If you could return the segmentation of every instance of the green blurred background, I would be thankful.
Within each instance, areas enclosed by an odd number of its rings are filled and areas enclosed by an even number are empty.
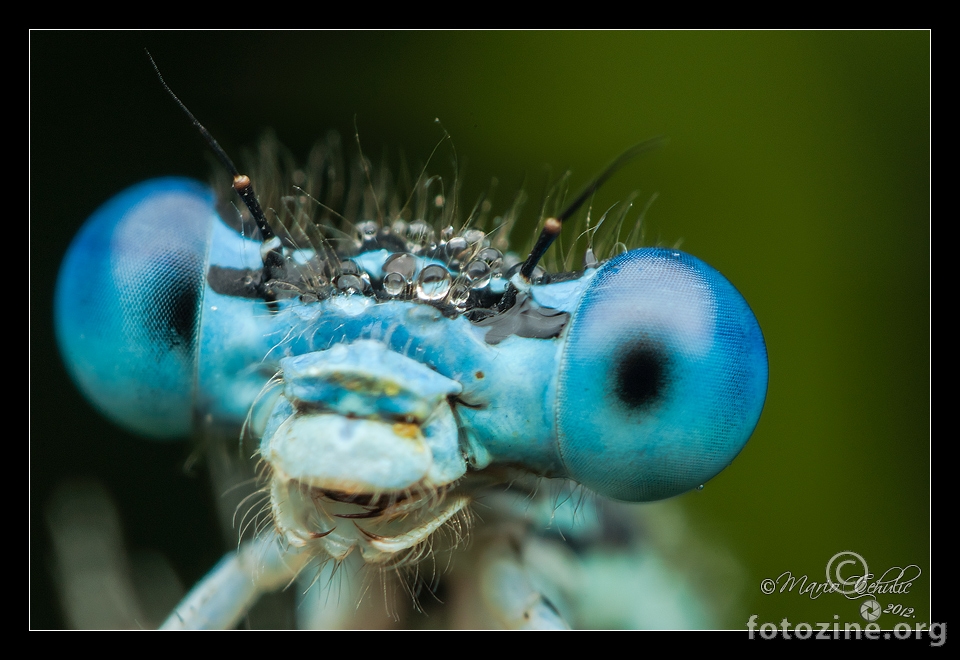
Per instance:
[[[765,333],[770,361],[769,394],[756,434],[729,470],[679,501],[699,538],[732,554],[743,567],[736,605],[722,615],[725,627],[742,627],[751,613],[762,621],[859,621],[856,604],[837,595],[761,594],[760,582],[788,571],[821,582],[828,558],[845,549],[862,554],[874,572],[915,563],[924,573],[907,594],[879,600],[916,608],[914,621],[929,621],[930,521],[930,35],[926,32],[552,32],[150,33],[31,32],[31,626],[63,627],[49,570],[52,557],[42,510],[56,484],[79,477],[98,478],[117,497],[130,547],[161,549],[189,585],[211,567],[223,551],[203,470],[185,472],[186,446],[153,444],[127,436],[92,412],[69,382],[53,345],[51,298],[57,267],[74,232],[96,207],[124,187],[151,176],[179,174],[208,179],[209,165],[200,139],[160,88],[142,50],[149,47],[171,86],[232,154],[254,143],[267,126],[300,155],[330,128],[351,139],[355,120],[366,154],[422,163],[440,138],[436,116],[451,134],[465,179],[465,201],[470,203],[498,176],[496,206],[503,208],[523,180],[532,196],[525,217],[532,221],[546,180],[569,168],[577,188],[626,147],[656,134],[670,137],[668,147],[629,166],[606,186],[595,203],[601,209],[635,191],[660,194],[646,217],[648,242],[680,246],[721,270],[749,300]]]

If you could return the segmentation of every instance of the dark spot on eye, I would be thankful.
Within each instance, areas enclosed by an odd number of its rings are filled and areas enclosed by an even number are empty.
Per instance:
[[[485,375],[483,371],[478,371],[475,373],[475,377],[478,379],[482,379],[486,376]]]
[[[197,276],[200,264],[194,264],[189,256],[171,255],[171,263],[157,269],[156,276],[151,283],[142,288],[149,294],[144,297],[143,323],[158,348],[191,352],[196,339],[198,327],[202,282]]]
[[[617,368],[615,387],[616,394],[621,401],[631,408],[635,409],[650,406],[661,398],[666,385],[667,357],[661,346],[643,341],[631,347],[623,356]]]
[[[198,318],[200,292],[194,282],[178,282],[178,287],[171,292],[171,315],[170,326],[175,335],[186,345],[192,344],[195,338]]]

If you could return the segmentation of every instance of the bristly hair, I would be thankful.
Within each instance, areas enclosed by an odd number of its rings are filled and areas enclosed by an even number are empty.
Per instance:
[[[511,265],[512,257],[494,246],[489,234],[500,232],[505,240],[519,213],[519,194],[511,211],[492,229],[488,220],[489,206],[479,202],[465,219],[457,213],[459,180],[455,163],[452,191],[446,191],[443,179],[427,176],[425,166],[406,194],[398,191],[388,168],[382,168],[375,174],[361,152],[353,167],[344,167],[338,139],[330,138],[313,150],[304,168],[297,168],[272,137],[262,141],[261,156],[251,167],[254,177],[242,174],[219,144],[166,83],[150,53],[146,53],[162,85],[200,133],[231,179],[231,188],[241,197],[249,217],[240,212],[237,224],[242,234],[253,237],[252,220],[260,237],[263,267],[259,273],[230,274],[232,293],[262,298],[274,313],[279,299],[299,296],[303,302],[322,299],[340,292],[423,302],[439,308],[451,317],[479,308],[470,320],[478,323],[511,309],[525,297],[517,292],[531,284],[577,277],[576,273],[558,272],[552,277],[538,265],[559,236],[564,223],[577,215],[605,181],[634,158],[663,145],[666,138],[658,137],[637,144],[624,151],[567,204],[567,176],[551,189],[541,206],[541,229],[524,262]],[[598,265],[593,236],[608,216],[606,212],[592,229],[588,204],[584,229],[573,242],[585,237],[584,269]],[[350,257],[380,250],[393,254],[372,274],[351,261]],[[628,205],[614,219],[613,252],[629,248],[619,235]],[[441,262],[422,267],[415,283],[411,277],[417,269],[417,256]],[[495,277],[507,283],[499,294],[487,286]],[[555,260],[560,269],[571,267],[562,257]],[[361,171],[365,185],[355,183]],[[264,196],[255,193],[254,179]],[[443,141],[450,137],[444,129]]]
[[[375,166],[363,156],[347,157],[338,133],[330,133],[313,147],[303,165],[269,132],[260,140],[256,153],[243,153],[243,168],[258,188],[258,197],[270,226],[288,248],[309,248],[325,258],[326,270],[317,274],[324,284],[330,284],[342,273],[337,264],[370,249],[384,249],[440,259],[454,271],[463,270],[483,247],[491,247],[503,255],[498,272],[505,277],[531,250],[537,232],[515,237],[515,229],[528,198],[523,190],[512,193],[508,205],[496,214],[492,200],[495,185],[469,207],[459,200],[461,183],[458,172],[447,178],[429,174],[426,165],[413,174],[404,163],[394,170],[385,164]],[[642,217],[656,197],[652,195],[639,213],[632,210],[637,195],[600,212],[588,203],[558,240],[557,248],[548,252],[536,279],[547,273],[565,273],[583,269],[643,243]],[[259,231],[248,209],[236,203],[229,172],[216,166],[214,188],[220,194],[219,207],[221,217],[251,239],[259,239]],[[571,195],[569,171],[544,191],[538,207],[538,229],[547,218],[557,217]]]

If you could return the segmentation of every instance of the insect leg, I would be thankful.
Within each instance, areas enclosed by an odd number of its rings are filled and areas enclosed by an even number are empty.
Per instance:
[[[222,629],[234,627],[261,594],[282,588],[292,581],[295,577],[313,557],[311,553],[281,546],[275,534],[268,534],[253,541],[242,544],[237,552],[228,553],[210,573],[192,589],[164,623],[160,629]]]
[[[480,590],[487,609],[500,624],[509,629],[550,630],[570,629],[570,625],[562,616],[550,599],[543,594],[524,561],[522,551],[517,541],[508,537],[500,537],[483,550],[480,573]]]

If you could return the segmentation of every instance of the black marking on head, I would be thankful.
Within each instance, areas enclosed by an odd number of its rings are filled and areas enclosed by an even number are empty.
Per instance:
[[[583,276],[584,271],[567,271],[555,273],[551,273],[547,272],[538,280],[537,284],[547,284],[571,281],[579,279]]]
[[[662,399],[667,383],[668,359],[665,351],[662,346],[647,339],[643,339],[632,346],[625,352],[616,368],[615,383],[615,393],[622,402],[632,409],[648,408]]]
[[[570,319],[569,313],[550,308],[540,307],[524,294],[517,294],[518,302],[505,311],[483,317],[467,317],[476,325],[489,328],[484,338],[486,343],[495,345],[512,335],[528,338],[547,339],[558,337]]]
[[[208,270],[207,280],[212,290],[218,294],[235,297],[254,299],[261,299],[262,270],[228,268],[212,265]]]
[[[263,281],[263,269],[238,269],[211,265],[207,274],[207,281],[213,291],[226,296],[265,301],[269,313],[276,313],[280,310],[276,301],[299,297],[303,300],[301,281],[291,278]],[[325,299],[328,295],[327,291],[319,289],[311,290],[309,300],[314,301]]]

